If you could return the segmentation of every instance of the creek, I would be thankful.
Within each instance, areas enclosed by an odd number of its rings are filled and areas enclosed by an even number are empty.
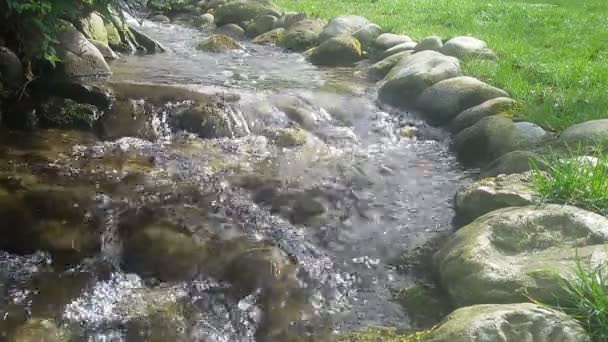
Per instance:
[[[330,340],[333,335],[370,326],[414,327],[407,312],[393,300],[393,291],[427,281],[429,276],[398,265],[400,261],[412,257],[436,238],[452,230],[452,195],[472,178],[448,150],[448,134],[427,126],[412,113],[381,107],[375,102],[377,87],[356,72],[363,68],[319,68],[307,63],[301,54],[288,53],[279,48],[241,42],[245,49],[216,55],[196,50],[196,45],[211,33],[176,24],[161,24],[144,21],[141,31],[162,43],[169,50],[163,54],[126,56],[112,63],[112,85],[139,82],[156,85],[179,85],[224,99],[223,109],[233,120],[226,137],[204,139],[171,126],[172,111],[183,103],[168,100],[152,109],[146,131],[126,129],[119,123],[97,136],[77,132],[53,130],[2,135],[2,172],[31,175],[60,187],[91,194],[94,201],[89,216],[100,229],[100,252],[66,266],[47,253],[39,252],[23,256],[4,252],[0,253],[1,304],[29,316],[55,318],[82,341],[245,341]],[[160,281],[128,272],[121,261],[132,244],[124,242],[120,230],[161,221],[177,225],[216,252],[208,253],[204,265],[222,267],[227,250],[242,256],[256,249],[272,248],[282,256],[275,257],[291,265],[289,271],[266,270],[270,256],[250,258],[225,272],[206,272],[204,267],[184,280]],[[306,143],[283,146],[274,142],[275,133],[301,126]],[[417,126],[418,137],[402,137],[403,126]],[[166,263],[159,272],[177,270],[181,265]],[[163,312],[161,320],[149,312]],[[276,276],[287,271],[289,280]],[[180,303],[180,310],[166,309]],[[248,243],[229,243],[240,238]],[[180,337],[171,337],[180,328]]]

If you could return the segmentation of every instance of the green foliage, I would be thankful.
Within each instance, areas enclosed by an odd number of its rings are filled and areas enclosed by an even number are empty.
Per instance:
[[[404,33],[418,39],[435,34],[447,39],[458,35],[471,35],[484,40],[499,56],[498,62],[473,60],[464,63],[465,72],[503,89],[525,105],[518,117],[551,129],[561,130],[575,123],[608,117],[608,94],[605,90],[608,86],[608,1],[604,0],[482,0],[297,0],[276,0],[277,4],[288,10],[295,10],[330,18],[343,14],[363,15],[388,30],[398,33]]]
[[[54,47],[57,42],[55,38],[57,33],[64,28],[61,20],[76,21],[94,11],[98,11],[104,15],[110,15],[110,9],[119,9],[119,0],[0,0],[0,21],[0,31],[9,36],[16,37],[21,51],[26,59],[40,59],[48,61],[53,65],[58,61]],[[35,50],[23,49],[23,45],[30,44],[33,38],[37,39],[37,45]]]
[[[577,263],[576,270],[570,279],[563,279],[563,285],[564,295],[560,297],[556,309],[560,310],[578,320],[589,334],[593,341],[608,341],[608,288],[605,279],[605,265],[601,264],[594,267],[587,268],[583,266],[581,260],[577,257]]]
[[[578,151],[570,151],[568,157],[559,156],[555,153],[541,161],[547,169],[542,171],[538,163],[531,161],[533,168],[533,175],[532,180],[534,188],[542,195],[545,201],[564,204],[569,204],[591,210],[608,217],[608,154],[602,152],[602,148],[598,148],[592,158],[586,157],[580,157],[580,147]]]

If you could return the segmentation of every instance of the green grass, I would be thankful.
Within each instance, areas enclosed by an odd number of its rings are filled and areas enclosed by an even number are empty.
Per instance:
[[[553,130],[562,130],[573,124],[589,120],[608,117],[608,0],[334,0],[275,0],[282,8],[330,18],[343,14],[355,14],[364,16],[391,32],[403,33],[418,39],[431,35],[438,35],[445,38],[461,35],[471,35],[487,41],[490,47],[499,54],[499,63],[485,61],[467,61],[464,66],[465,73],[479,78],[491,84],[506,90],[525,105],[519,116]]]
[[[572,205],[590,210],[608,217],[608,154],[602,153],[599,148],[593,157],[597,158],[597,163],[579,160],[581,152],[570,152],[570,158],[555,154],[541,161],[547,169],[541,172],[538,164],[532,162],[534,169],[532,180],[533,187],[543,196],[544,201]]]
[[[564,292],[563,296],[559,299],[559,303],[556,309],[560,310],[578,320],[582,325],[590,336],[593,341],[608,341],[608,289],[605,279],[605,266],[601,264],[597,266],[587,269],[582,265],[582,261],[577,256],[577,266],[572,278],[563,280],[562,288]]]

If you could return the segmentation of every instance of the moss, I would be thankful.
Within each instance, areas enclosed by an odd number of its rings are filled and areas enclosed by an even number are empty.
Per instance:
[[[419,326],[424,327],[430,327],[438,322],[449,313],[449,301],[438,289],[425,286],[415,286],[413,287],[401,289],[394,294],[395,300],[401,304],[405,308],[413,322]]]
[[[242,48],[234,39],[225,35],[217,34],[206,39],[197,45],[197,49],[208,52],[217,53],[225,52],[231,50],[237,50]]]
[[[63,342],[68,341],[68,337],[66,336],[65,332],[58,328],[56,324],[51,320],[34,318],[18,328],[16,330],[13,335],[9,340],[11,342],[37,342],[41,341],[50,342]]]
[[[37,113],[42,125],[45,127],[72,128],[91,129],[100,115],[100,113],[96,107],[92,105],[79,103],[69,99],[52,98],[38,106]]]
[[[308,136],[305,130],[294,128],[288,128],[282,130],[278,132],[275,140],[276,145],[280,147],[285,147],[285,148],[301,146],[306,144]]]
[[[338,338],[338,342],[380,342],[378,341],[387,342],[422,342],[433,330],[433,328],[419,332],[407,333],[401,332],[395,328],[381,327],[370,327],[364,330],[346,335],[343,335]]]
[[[267,44],[272,44],[277,45],[281,41],[282,41],[285,35],[285,29],[283,28],[278,28],[262,34],[256,37],[252,40],[253,43],[258,44],[264,45]]]

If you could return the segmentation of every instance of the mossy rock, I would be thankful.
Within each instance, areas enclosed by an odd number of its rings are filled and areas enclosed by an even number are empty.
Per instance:
[[[256,37],[252,40],[253,43],[263,45],[267,45],[271,44],[274,45],[278,45],[280,41],[284,38],[285,33],[285,29],[283,28],[278,28],[262,34]]]
[[[69,337],[66,332],[61,329],[51,320],[46,319],[32,318],[28,322],[17,328],[8,341],[11,342],[65,342],[69,341]]]
[[[421,285],[402,289],[395,293],[395,300],[404,307],[410,319],[419,327],[424,328],[428,328],[433,326],[449,313],[450,306],[448,298],[439,291],[439,289]]]
[[[576,320],[559,311],[546,307],[528,303],[501,305],[497,304],[483,305],[477,305],[459,309],[450,314],[443,323],[433,330],[424,340],[428,342],[468,342],[472,341],[481,342],[510,341],[590,342],[590,338]]]
[[[306,54],[311,63],[316,65],[333,66],[347,66],[355,63],[362,59],[362,54],[361,45],[357,39],[351,36],[339,36],[326,40],[323,44],[306,52]]]
[[[200,138],[212,138],[231,137],[233,133],[231,129],[231,123],[228,117],[221,107],[221,104],[210,103],[205,105],[200,105],[186,110],[176,115],[172,120],[173,124],[176,128],[197,134]]]
[[[579,260],[584,269],[608,262],[605,245],[608,241],[608,219],[597,214],[566,205],[535,205],[520,207],[511,207],[490,212],[455,232],[434,256],[443,288],[447,291],[454,305],[458,307],[476,304],[503,303],[516,303],[534,300],[549,304],[557,304],[563,297],[563,279],[572,278]]]
[[[307,132],[301,129],[293,128],[287,128],[277,132],[275,142],[277,146],[287,148],[300,146],[305,145],[308,139],[308,135]]]
[[[108,45],[108,33],[104,21],[100,15],[96,12],[92,12],[85,18],[81,20],[81,24],[84,34],[90,39],[102,42]]]
[[[425,337],[430,333],[431,330],[412,333],[404,332],[395,328],[387,327],[369,327],[365,329],[357,332],[340,335],[337,340],[339,342],[421,342],[425,341]]]
[[[42,126],[46,127],[67,128],[91,129],[102,113],[94,106],[89,104],[79,103],[69,99],[53,97],[42,103],[38,106],[37,114],[41,122]]]
[[[126,240],[123,258],[125,269],[145,277],[154,277],[164,281],[186,280],[191,279],[199,272],[200,267],[206,256],[206,245],[196,241],[194,236],[180,228],[173,225],[160,222],[141,228],[130,233]]]
[[[200,43],[197,47],[198,50],[209,52],[218,53],[226,52],[232,50],[238,50],[242,48],[234,39],[224,35],[217,34],[206,39]]]

